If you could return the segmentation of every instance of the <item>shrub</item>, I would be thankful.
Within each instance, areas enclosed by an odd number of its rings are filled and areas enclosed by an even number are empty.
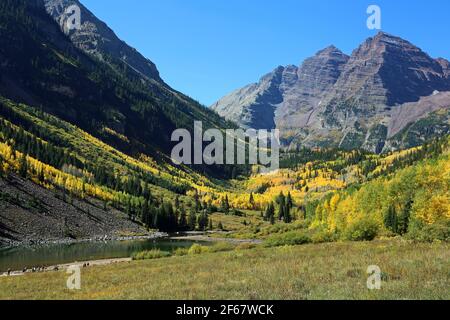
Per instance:
[[[209,250],[207,251],[212,252],[221,252],[230,251],[234,250],[235,246],[228,242],[219,242],[210,247],[208,247]]]
[[[345,239],[352,241],[370,241],[374,240],[378,233],[379,229],[378,224],[374,221],[366,219],[362,219],[357,221],[350,225],[345,234]]]
[[[311,243],[311,240],[309,236],[302,232],[293,231],[285,233],[273,235],[266,239],[265,243],[265,246],[269,247],[273,247],[289,245],[299,245],[304,244]]]
[[[244,212],[241,211],[236,209],[232,209],[231,214],[234,216],[240,217],[244,217],[246,216]]]
[[[427,242],[440,241],[450,242],[450,220],[445,221],[441,221],[434,224],[428,225],[424,225],[423,223],[419,223],[413,226],[407,236],[408,238],[423,242]]]
[[[188,251],[188,254],[191,255],[197,255],[209,252],[209,247],[198,245],[200,244],[193,244]]]
[[[177,248],[174,252],[173,254],[176,256],[184,256],[188,255],[189,251],[189,249],[185,248]]]
[[[337,240],[337,238],[336,234],[325,229],[318,229],[317,228],[311,237],[312,242],[315,243],[322,243],[333,242]]]
[[[154,250],[138,252],[133,254],[132,257],[133,260],[143,260],[156,259],[163,258],[171,256],[171,253],[169,252],[162,251],[158,249],[152,249]]]

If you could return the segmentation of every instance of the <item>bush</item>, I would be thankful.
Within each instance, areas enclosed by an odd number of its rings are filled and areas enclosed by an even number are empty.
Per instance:
[[[138,252],[133,254],[132,257],[133,260],[143,260],[156,259],[163,258],[171,256],[171,253],[169,252],[162,251],[158,249],[152,249],[154,250]]]
[[[232,209],[231,211],[231,215],[239,217],[245,217],[246,215],[245,213],[241,211],[236,209]]]
[[[219,242],[210,247],[208,247],[209,250],[207,251],[212,252],[221,252],[230,251],[234,250],[235,246],[228,242]]]
[[[209,247],[198,245],[200,244],[193,244],[188,251],[188,254],[191,255],[197,255],[209,252]]]
[[[440,241],[450,242],[450,220],[446,221],[441,221],[431,225],[417,224],[412,227],[407,237],[411,239],[423,242],[427,242]]]
[[[379,230],[379,226],[375,221],[364,219],[357,221],[351,225],[350,225],[345,234],[346,240],[355,241],[370,241],[374,240],[377,235]]]
[[[324,243],[333,242],[337,240],[337,238],[336,234],[329,231],[325,229],[317,229],[313,234],[311,237],[312,242],[317,244],[318,243]]]
[[[265,243],[265,246],[269,247],[273,247],[289,245],[299,245],[304,244],[311,243],[311,238],[306,234],[302,232],[293,231],[285,233],[273,235],[266,239]]]
[[[177,248],[174,252],[173,254],[176,256],[184,256],[188,255],[189,251],[189,249],[185,248]]]

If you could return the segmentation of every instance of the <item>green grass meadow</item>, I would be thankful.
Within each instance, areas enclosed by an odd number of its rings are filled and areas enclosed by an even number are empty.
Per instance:
[[[387,241],[378,240],[373,242],[349,242],[268,248],[260,247],[243,250],[234,250],[226,252],[208,252],[200,254],[137,261],[82,269],[81,290],[68,290],[66,286],[68,274],[62,271],[0,278],[0,299],[250,299],[304,300],[326,299],[450,299],[450,245],[443,243],[427,244],[393,240]],[[382,271],[382,286],[380,290],[368,290],[367,285],[368,276],[367,268],[372,265],[378,265]]]

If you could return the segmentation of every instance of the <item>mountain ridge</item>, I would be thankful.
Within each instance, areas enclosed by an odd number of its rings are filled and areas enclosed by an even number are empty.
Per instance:
[[[409,124],[429,116],[431,112],[412,112],[418,117],[414,118],[409,117],[410,122],[404,123],[391,118],[401,115],[394,109],[405,104],[414,104],[419,108],[421,99],[429,96],[428,103],[434,99],[441,108],[449,108],[450,101],[443,103],[442,99],[448,96],[434,96],[436,93],[450,91],[449,68],[450,63],[444,58],[434,59],[410,42],[381,31],[375,36],[367,39],[348,56],[332,45],[317,52],[314,56],[307,59],[298,67],[294,66],[279,67],[264,77],[256,84],[243,88],[253,88],[252,96],[247,95],[246,90],[237,90],[224,97],[210,107],[221,115],[245,128],[280,129],[283,145],[293,148],[300,146],[319,147],[362,148],[372,152],[388,151],[394,148],[405,148],[415,146],[407,141],[389,141],[387,131],[390,122],[402,123],[405,130]],[[270,83],[270,76],[281,69],[291,77],[284,77],[282,82],[278,87],[276,82]],[[281,96],[276,103],[264,98],[267,94],[266,88],[275,86],[277,90],[272,89],[269,96],[277,95]],[[270,123],[272,113],[264,114],[264,110],[273,110],[273,126],[267,127],[258,123],[258,119],[265,118],[264,123]],[[448,121],[444,120],[444,133],[449,131]],[[435,136],[423,136],[424,141]],[[258,97],[257,101],[251,97]]]
[[[158,70],[155,64],[151,60],[146,58],[135,49],[119,38],[111,28],[104,22],[99,19],[78,0],[43,0],[47,13],[60,24],[62,30],[78,48],[87,53],[95,56],[103,60],[105,52],[112,55],[115,58],[120,60],[127,64],[148,80],[152,79],[158,82],[163,83]],[[69,17],[65,10],[74,4],[80,8],[80,29],[68,30],[63,23]]]

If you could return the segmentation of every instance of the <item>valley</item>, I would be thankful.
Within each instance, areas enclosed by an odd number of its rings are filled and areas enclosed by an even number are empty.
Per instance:
[[[297,66],[280,66],[257,82],[227,95],[209,108],[173,88],[163,81],[155,64],[123,41],[104,23],[77,0],[1,0],[0,5],[0,271],[69,264],[75,261],[108,260],[83,268],[83,289],[72,292],[65,287],[65,269],[26,273],[19,277],[0,277],[0,299],[449,299],[450,183],[450,96],[449,61],[432,57],[405,39],[382,32],[364,41],[350,56],[331,45]],[[268,154],[269,146],[257,148],[258,160],[239,152],[251,147],[250,137],[242,136],[227,144],[230,133],[251,129],[280,129],[282,150]],[[67,30],[59,23],[66,18],[65,6],[78,5],[83,18],[79,29]],[[377,265],[382,271],[383,290],[367,291],[367,267]],[[226,161],[206,143],[213,142],[234,149]],[[209,147],[211,158],[192,160],[193,152]],[[274,167],[267,171],[261,158],[264,153]],[[196,124],[201,124],[201,133],[196,132]],[[175,153],[186,161],[176,161]]]

